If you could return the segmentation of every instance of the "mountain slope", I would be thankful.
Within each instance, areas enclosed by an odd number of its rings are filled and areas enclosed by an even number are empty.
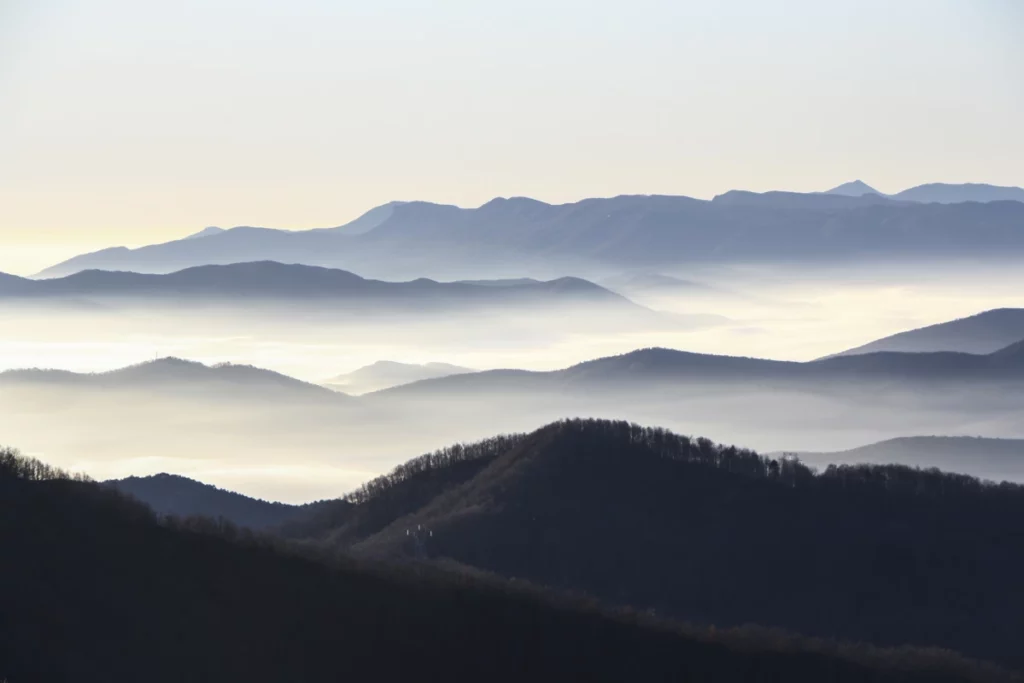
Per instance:
[[[1007,202],[936,204],[897,201],[878,195],[846,196],[822,194],[730,192],[711,201],[665,196],[623,196],[552,205],[526,198],[498,198],[472,210],[417,201],[388,206],[386,218],[362,235],[333,230],[285,231],[256,228],[236,228],[198,240],[183,240],[133,249],[116,248],[79,256],[45,270],[42,275],[49,278],[89,269],[167,272],[198,265],[270,260],[353,269],[391,279],[412,273],[463,279],[489,277],[499,270],[521,276],[533,269],[566,271],[598,265],[628,268],[692,263],[795,262],[841,259],[869,260],[899,258],[915,260],[1024,252],[1024,204]]]
[[[892,439],[844,451],[828,452],[797,452],[798,456],[810,464],[820,466],[831,464],[895,464],[913,467],[936,467],[945,471],[962,473],[1000,481],[1004,480],[1024,484],[1024,439],[999,439],[975,437],[916,436]]]
[[[825,192],[825,194],[858,197],[866,195],[880,195],[882,194],[859,179],[851,182],[844,183]]]
[[[992,309],[968,317],[915,329],[889,336],[843,352],[839,356],[856,355],[883,351],[904,352],[927,352],[950,351],[970,353],[991,353],[1024,338],[1024,309]]]
[[[950,656],[865,650],[807,643],[776,635],[687,633],[650,620],[609,617],[577,603],[544,600],[524,592],[428,571],[373,571],[346,563],[332,566],[281,551],[270,543],[209,522],[178,525],[160,524],[147,509],[95,484],[53,478],[51,472],[0,453],[0,544],[15,561],[0,562],[0,673],[11,681],[95,683],[253,681],[405,680],[496,681],[549,680],[613,681],[630,680],[772,681],[1000,681],[1010,676]]]
[[[491,370],[425,380],[372,393],[370,399],[382,400],[392,397],[455,394],[497,394],[519,392],[586,392],[640,389],[691,389],[687,382],[703,382],[705,386],[737,384],[755,386],[790,383],[827,388],[843,380],[850,385],[878,382],[914,383],[927,382],[1018,382],[1024,380],[1024,355],[1008,351],[989,354],[972,354],[952,352],[915,353],[879,352],[834,357],[808,362],[784,361],[694,353],[664,348],[647,348],[619,355],[600,358],[555,371]]]
[[[301,512],[303,507],[255,499],[180,476],[164,474],[142,477],[131,477],[103,482],[105,485],[145,503],[160,515],[173,515],[181,517],[202,516],[214,519],[222,518],[236,525],[253,529],[263,529],[280,525]]]
[[[473,372],[472,369],[445,363],[410,364],[391,361],[378,361],[372,364],[327,380],[324,385],[351,394],[361,394],[423,380]]]
[[[456,476],[426,504],[418,494],[424,477],[437,477],[438,468],[422,470],[380,487],[393,521],[362,540],[321,532],[320,538],[349,547],[358,554],[393,559],[423,557],[456,562],[490,572],[593,595],[613,604],[629,604],[716,625],[763,623],[807,633],[869,640],[881,644],[936,645],[1023,666],[1016,635],[1024,628],[1024,597],[1013,588],[1024,565],[1024,548],[1013,541],[1024,506],[1024,488],[987,486],[968,478],[893,467],[831,469],[817,477],[797,463],[764,459],[753,453],[624,423],[579,420],[556,423],[475,459],[453,461],[460,468],[471,462],[476,472]],[[349,516],[374,503],[373,494],[357,501]]]
[[[996,186],[985,184],[968,183],[964,184],[931,183],[918,186],[904,190],[892,196],[897,199],[921,202],[948,203],[1009,201],[1024,202],[1024,188]]]

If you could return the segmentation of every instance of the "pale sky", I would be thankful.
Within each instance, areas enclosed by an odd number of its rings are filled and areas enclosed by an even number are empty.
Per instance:
[[[309,228],[342,224],[370,207],[395,199],[420,199],[474,206],[496,196],[525,195],[556,202],[627,193],[663,193],[707,197],[733,188],[819,190],[859,177],[884,192],[932,181],[1024,185],[1024,4],[1015,0],[687,1],[679,0],[353,1],[345,0],[0,0],[0,271],[31,272],[81,250],[171,240],[210,225]]]

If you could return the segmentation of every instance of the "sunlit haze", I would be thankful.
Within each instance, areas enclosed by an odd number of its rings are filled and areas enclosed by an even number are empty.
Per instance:
[[[0,9],[0,271],[30,274],[67,256],[69,243],[85,251],[119,244],[138,245],[178,238],[207,226],[255,225],[295,229],[338,225],[387,200],[420,199],[474,207],[495,196],[526,195],[554,203],[624,193],[665,193],[707,198],[730,189],[817,191],[858,177],[887,193],[931,181],[1024,185],[1024,138],[1018,117],[1024,109],[1024,42],[1019,40],[1024,10],[1011,0],[883,2],[665,2],[405,2],[184,0],[173,3],[142,3],[129,0],[5,0]]]

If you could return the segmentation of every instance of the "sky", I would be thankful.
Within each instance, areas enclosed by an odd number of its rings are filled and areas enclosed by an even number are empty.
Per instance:
[[[703,1],[520,0],[516,2],[361,0],[182,0],[160,3],[132,0],[0,0],[0,271],[28,274],[76,253],[116,245],[134,246],[178,238],[209,226],[253,225],[297,229],[338,225],[385,201],[421,199],[475,207],[496,196],[526,195],[554,203],[627,193],[681,194],[707,198],[730,189],[814,191],[859,178],[886,192],[934,181],[1024,185],[1024,6],[1015,0]]]

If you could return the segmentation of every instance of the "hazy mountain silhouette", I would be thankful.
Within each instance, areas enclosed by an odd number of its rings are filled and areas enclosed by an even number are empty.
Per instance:
[[[950,203],[1011,201],[1024,202],[1024,188],[997,186],[973,183],[961,184],[932,183],[913,187],[895,194],[893,198],[921,202]]]
[[[423,364],[413,364],[382,360],[348,373],[337,376],[325,381],[324,385],[352,394],[360,394],[423,380],[471,372],[476,372],[469,368],[444,363],[434,362]]]
[[[396,207],[400,206],[407,202],[394,201],[383,205],[373,208],[354,220],[344,225],[334,228],[328,228],[324,230],[333,232],[351,235],[363,234],[372,230],[380,225],[391,217]]]
[[[492,370],[426,380],[370,394],[374,398],[452,393],[472,393],[592,391],[597,388],[663,387],[674,386],[685,389],[685,381],[762,385],[766,382],[818,384],[826,388],[841,380],[851,383],[863,382],[998,381],[1016,382],[1024,380],[1024,353],[1016,353],[1015,346],[990,354],[974,354],[947,352],[923,353],[878,352],[829,358],[807,362],[784,361],[694,353],[662,348],[641,349],[621,355],[600,358],[555,371]]]
[[[211,236],[223,233],[225,230],[219,227],[211,226],[188,236],[184,239],[197,239]]]
[[[882,195],[882,194],[859,179],[851,182],[844,183],[825,192],[825,194],[838,195],[856,197],[867,195]]]
[[[639,312],[646,310],[621,296],[585,280],[569,277],[546,281],[525,280],[494,286],[461,282],[439,282],[423,278],[406,282],[388,282],[363,278],[348,271],[311,266],[266,261],[223,265],[199,266],[167,274],[148,274],[116,271],[86,270],[60,278],[35,280],[10,276],[0,281],[0,299],[29,298],[33,300],[90,298],[103,300],[146,299],[173,302],[219,302],[252,303],[258,300],[293,300],[312,306],[316,301],[347,302],[357,305],[437,306],[496,305],[601,304]]]
[[[301,399],[339,403],[349,399],[343,394],[272,371],[251,366],[226,363],[210,365],[178,358],[169,357],[146,362],[107,372],[93,373],[78,373],[61,370],[37,369],[8,370],[0,373],[0,386],[27,385],[100,391],[123,389],[154,391],[184,390],[197,393],[227,393],[246,398],[264,400]]]
[[[857,197],[868,195],[875,195],[896,200],[924,203],[939,203],[948,204],[970,202],[987,202],[1010,201],[1024,202],[1024,188],[999,186],[976,183],[955,184],[941,183],[931,183],[912,187],[890,195],[881,193],[858,179],[828,190],[823,194]]]
[[[1024,565],[1024,548],[1014,541],[1024,509],[1024,487],[985,485],[971,478],[894,466],[832,468],[818,476],[792,460],[772,460],[748,451],[621,422],[578,420],[552,424],[535,432],[437,452],[406,464],[349,497],[330,526],[302,530],[321,542],[365,556],[397,560],[421,557],[458,563],[506,576],[593,595],[611,604],[627,604],[717,625],[760,623],[815,634],[893,644],[933,645],[1023,665],[1016,635],[1024,628],[1024,595],[1014,589]]]
[[[961,473],[1001,481],[1024,483],[1024,439],[1000,439],[960,436],[916,436],[891,439],[849,450],[830,452],[796,452],[801,459],[813,465],[825,465],[830,463],[853,464],[895,464],[913,467],[936,467],[944,471]]]
[[[855,197],[825,194],[729,192],[710,201],[668,196],[623,196],[554,206],[528,198],[495,199],[473,210],[418,201],[388,205],[367,224],[383,219],[361,235],[338,230],[287,231],[241,227],[196,240],[181,240],[134,249],[116,248],[79,256],[42,271],[47,278],[90,269],[169,272],[197,265],[269,260],[354,269],[395,278],[407,273],[460,273],[460,278],[476,278],[500,271],[524,273],[533,266],[567,273],[576,264],[621,268],[656,267],[693,263],[776,262],[900,258],[910,260],[1017,253],[1024,251],[1024,233],[1017,229],[1024,219],[1024,203],[1001,202],[950,204],[924,204],[871,195]]]
[[[207,519],[162,524],[148,508],[95,483],[68,480],[44,465],[3,452],[0,458],[0,545],[13,561],[0,562],[0,665],[10,681],[105,683],[212,681],[447,680],[459,682],[545,680],[604,681],[641,680],[697,680],[723,683],[785,681],[803,682],[1010,681],[1009,674],[945,653],[904,650],[882,651],[859,645],[809,641],[765,630],[714,631],[684,627],[638,615],[611,615],[589,605],[491,579],[487,581],[436,571],[427,566],[385,569],[298,555],[274,542]],[[1006,596],[1012,606],[1017,593]]]
[[[255,529],[262,529],[280,525],[307,507],[255,499],[181,476],[163,473],[144,477],[128,477],[123,479],[106,481],[105,484],[146,504],[160,515],[173,515],[181,517],[202,516],[214,519],[222,518],[239,526]]]
[[[994,309],[968,317],[915,329],[889,336],[843,352],[836,355],[843,356],[884,351],[915,352],[954,351],[972,353],[991,353],[1024,338],[1024,309]]]

